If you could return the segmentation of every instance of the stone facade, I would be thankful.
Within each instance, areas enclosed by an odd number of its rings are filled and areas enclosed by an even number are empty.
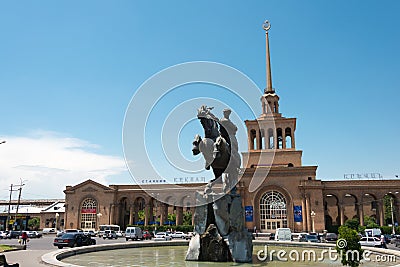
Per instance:
[[[242,204],[246,209],[246,225],[248,229],[264,232],[275,232],[276,228],[289,227],[295,232],[322,232],[330,227],[343,224],[347,219],[358,218],[362,224],[364,215],[372,217],[381,225],[385,225],[383,199],[387,194],[393,197],[393,207],[394,221],[397,222],[399,211],[399,202],[400,180],[359,180],[321,181],[316,178],[317,166],[302,166],[302,151],[297,149],[295,140],[296,118],[285,118],[280,112],[279,97],[272,87],[268,34],[269,24],[266,28],[267,74],[267,87],[261,97],[261,114],[258,119],[245,121],[248,138],[248,148],[242,155],[243,161],[242,176],[237,186],[238,192],[242,197]],[[176,213],[176,224],[182,224],[183,211],[189,210],[195,197],[195,189],[187,188],[180,190],[171,189],[170,185],[158,185],[155,192],[165,195],[164,200],[175,198],[176,205],[165,204],[156,200],[137,185],[114,185],[106,186],[88,180],[78,185],[67,187],[65,191],[66,210],[65,221],[66,226],[83,228],[89,225],[94,228],[99,224],[118,224],[123,227],[138,221],[137,215],[140,210],[145,210],[145,225],[152,223],[154,211],[161,224],[165,222],[168,213]],[[94,200],[94,208],[83,209],[82,205],[86,199]],[[92,218],[95,222],[83,222],[84,216]],[[82,212],[91,212],[92,215],[82,216]],[[192,184],[194,188],[199,184]]]

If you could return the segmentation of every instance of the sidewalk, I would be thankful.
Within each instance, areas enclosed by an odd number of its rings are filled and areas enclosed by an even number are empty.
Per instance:
[[[32,250],[28,249],[26,250],[20,250],[3,253],[6,257],[8,263],[19,263],[20,267],[40,267],[49,266],[51,265],[44,264],[41,260],[41,256],[46,253],[48,252],[44,250]]]

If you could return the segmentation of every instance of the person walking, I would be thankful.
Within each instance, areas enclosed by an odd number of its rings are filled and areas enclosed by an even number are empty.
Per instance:
[[[380,238],[381,242],[381,247],[383,248],[387,248],[386,243],[385,236],[383,235],[382,234]]]
[[[22,245],[26,245],[26,244],[28,237],[27,233],[24,231],[23,233],[22,231],[21,237],[22,241]]]

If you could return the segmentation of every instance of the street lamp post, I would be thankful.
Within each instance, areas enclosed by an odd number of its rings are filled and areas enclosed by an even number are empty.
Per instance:
[[[56,232],[58,229],[58,219],[60,215],[61,214],[57,213],[55,215],[55,224]]]
[[[312,225],[312,231],[315,232],[315,221],[314,223],[316,214],[312,209],[311,213]]]
[[[392,196],[390,200],[391,212],[392,228],[392,234],[395,235],[395,227],[394,218],[393,203],[393,198]]]

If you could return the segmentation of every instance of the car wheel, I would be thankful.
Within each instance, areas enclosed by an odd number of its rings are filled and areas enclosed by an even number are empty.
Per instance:
[[[129,241],[129,238],[126,238],[126,241]]]
[[[59,249],[62,249],[64,247],[62,246],[58,246]]]

